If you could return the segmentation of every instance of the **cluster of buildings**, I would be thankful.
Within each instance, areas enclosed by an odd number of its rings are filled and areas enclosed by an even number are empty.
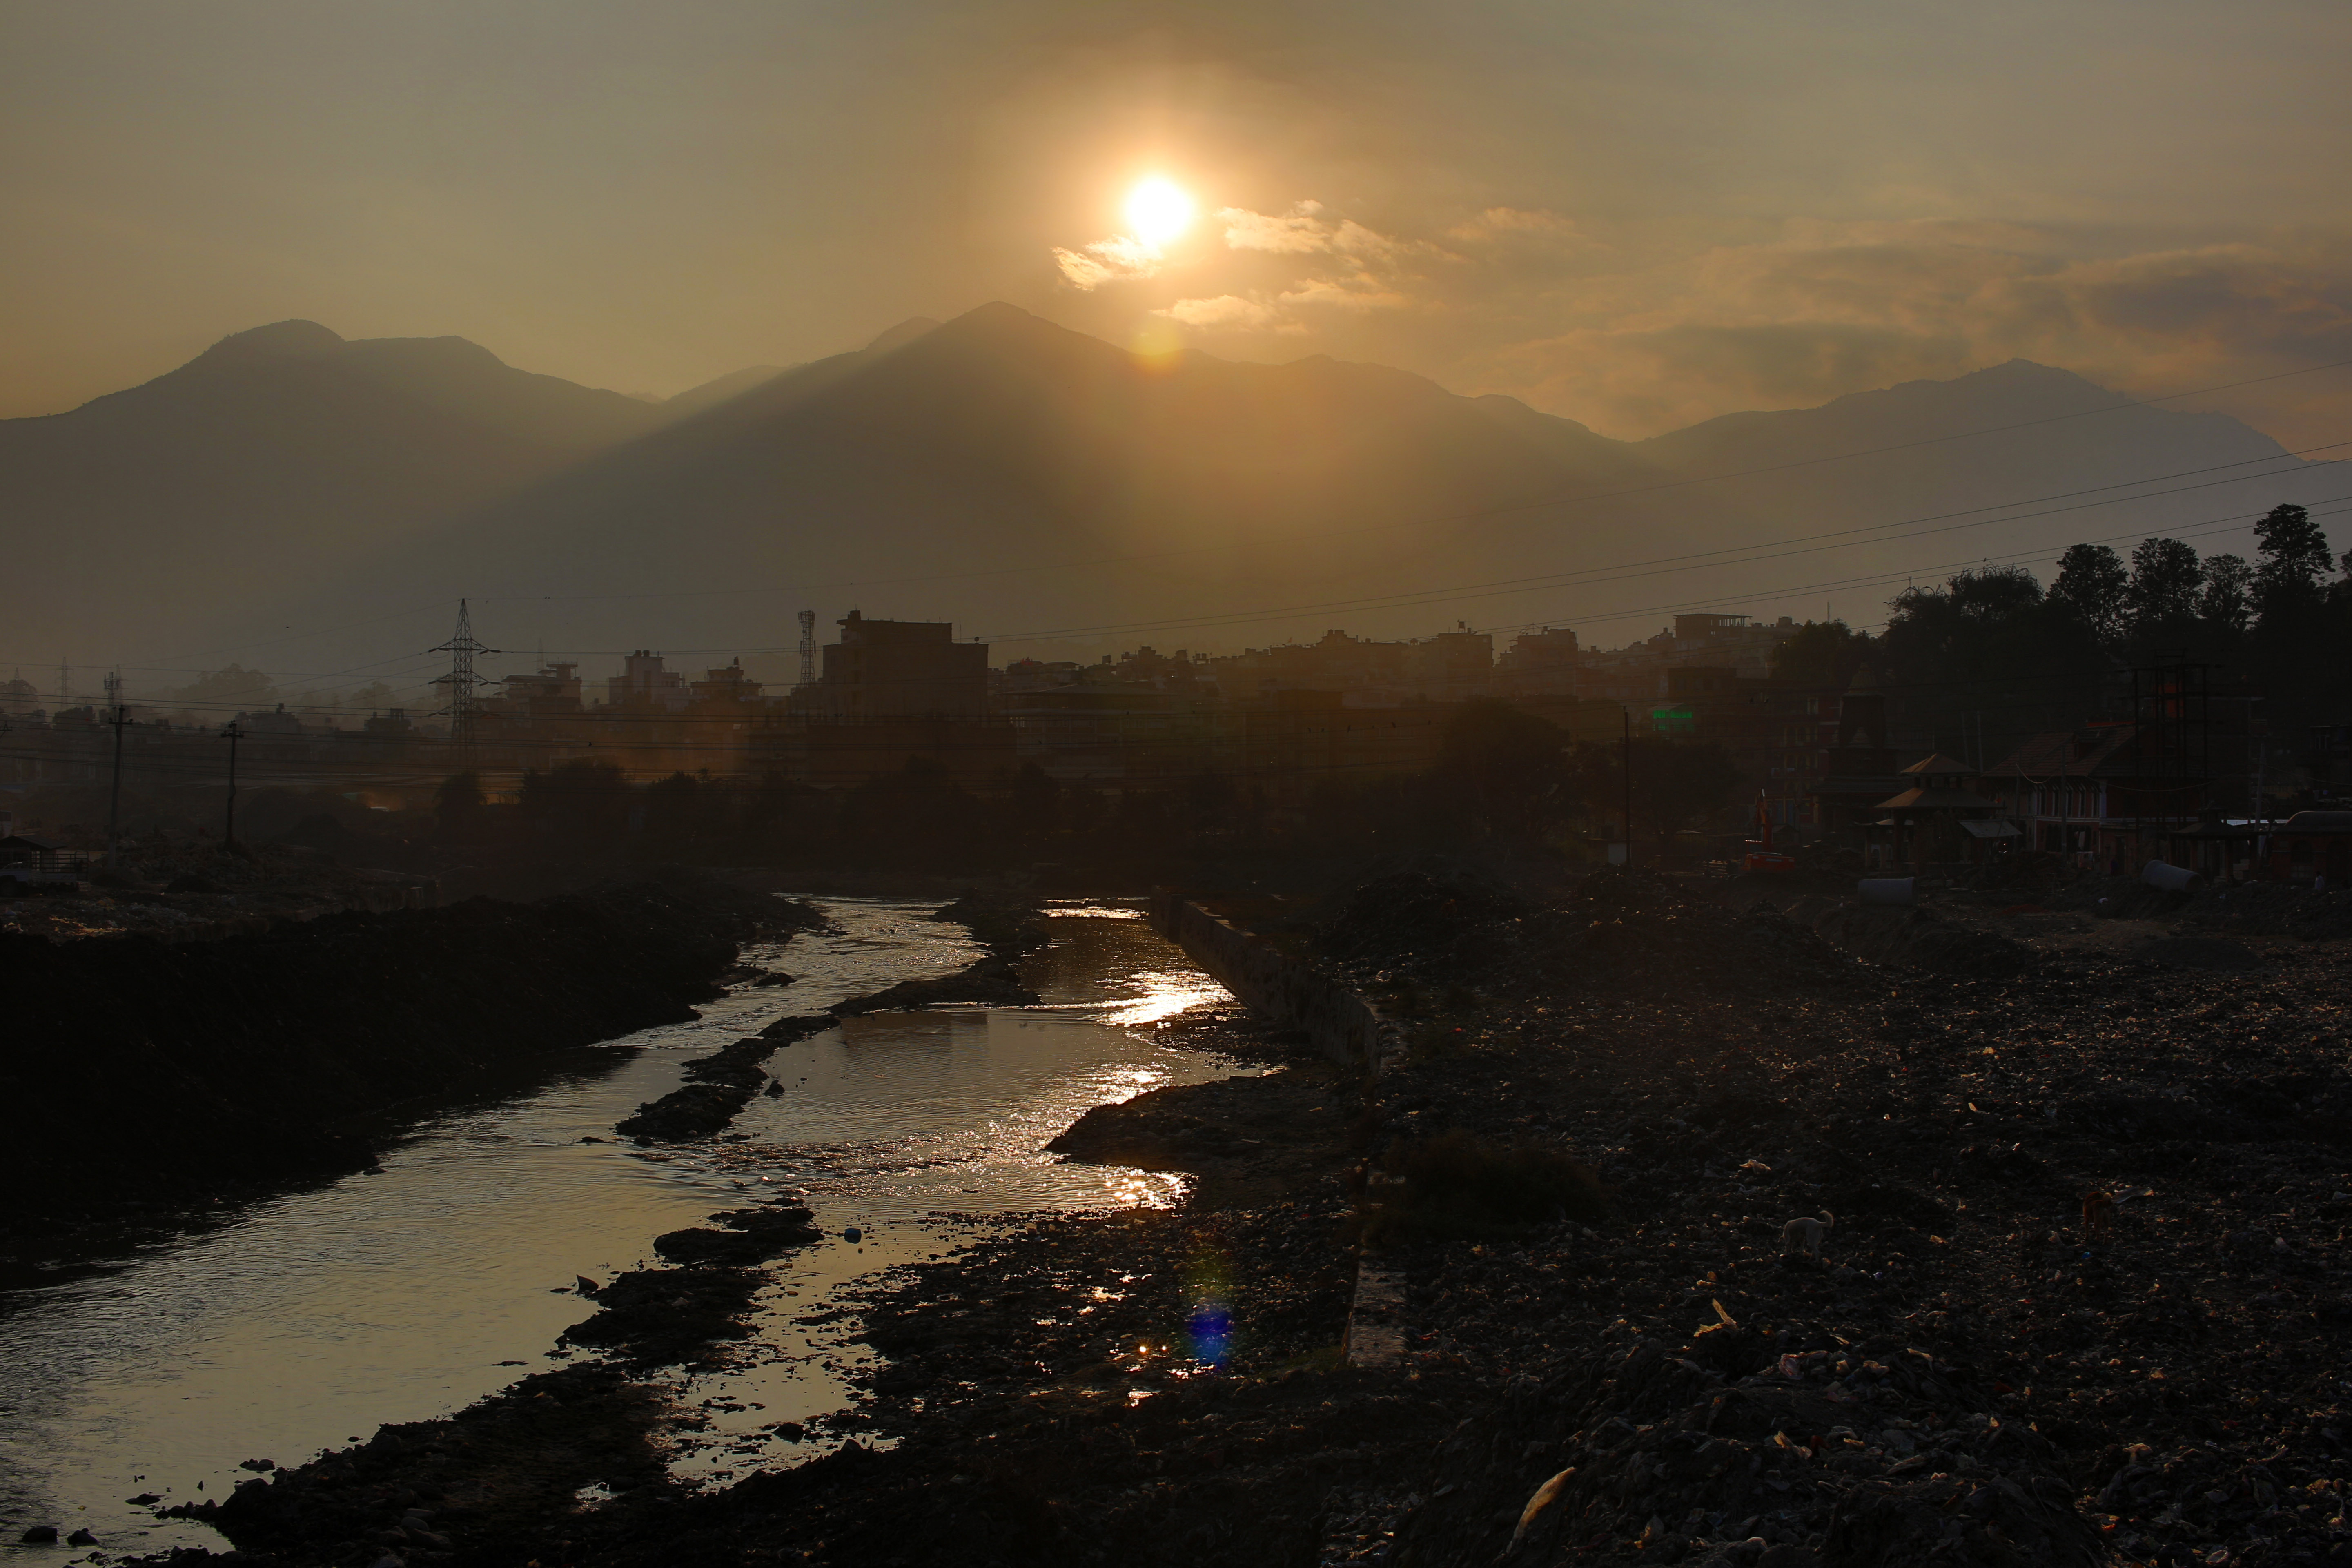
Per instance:
[[[2191,671],[2149,673],[2126,714],[2028,738],[2008,756],[1959,759],[1903,728],[1900,700],[1864,673],[1832,689],[1780,676],[1773,654],[1800,626],[1730,614],[1682,615],[1654,637],[1614,649],[1587,648],[1565,627],[1524,632],[1504,646],[1465,626],[1419,640],[1379,641],[1332,630],[1318,639],[1212,656],[1141,647],[1089,664],[1024,659],[992,669],[984,645],[955,639],[950,624],[870,619],[853,610],[790,689],[772,689],[734,662],[692,676],[640,649],[595,690],[568,661],[506,677],[456,721],[394,711],[338,725],[278,710],[235,715],[246,778],[320,783],[324,775],[415,795],[463,769],[496,783],[581,756],[609,760],[630,774],[771,775],[833,790],[900,772],[918,758],[979,793],[1005,788],[1024,769],[1104,790],[1157,789],[1212,772],[1254,790],[1274,807],[1305,808],[1321,784],[1425,773],[1436,763],[1450,719],[1472,700],[1503,699],[1582,740],[1613,741],[1627,731],[1718,742],[1741,767],[1780,845],[1827,842],[1859,851],[1866,864],[1912,867],[2038,849],[2117,867],[2159,858],[2215,876],[2324,875],[2341,886],[2352,831],[2284,837],[2252,816],[2263,793],[2245,703],[2215,703]],[[112,763],[115,710],[84,706],[45,715],[12,686],[0,689],[0,784],[102,779]],[[131,710],[120,735],[128,770],[191,783],[217,779],[226,761],[219,720],[195,725]]]

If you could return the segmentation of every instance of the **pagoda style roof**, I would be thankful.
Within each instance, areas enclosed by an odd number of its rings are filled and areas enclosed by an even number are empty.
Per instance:
[[[1970,791],[1958,789],[1916,787],[1877,804],[1880,810],[1927,810],[1992,809],[1996,802]]]
[[[1901,773],[1925,776],[1943,774],[1977,775],[1978,771],[1964,763],[1942,753],[1938,752],[1900,769]]]

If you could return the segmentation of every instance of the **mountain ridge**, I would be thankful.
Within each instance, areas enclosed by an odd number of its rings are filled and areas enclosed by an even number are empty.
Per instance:
[[[211,638],[252,624],[337,624],[393,599],[469,596],[608,605],[562,613],[579,647],[766,643],[797,603],[955,621],[982,632],[1177,619],[1202,608],[1234,617],[1242,636],[1313,635],[1334,619],[1395,633],[1455,617],[1439,606],[1381,610],[1365,601],[1769,539],[1792,531],[2015,500],[2223,462],[2285,466],[2275,490],[2314,469],[2227,416],[2147,407],[2065,370],[2025,361],[1846,395],[1813,409],[1736,413],[1641,442],[1621,442],[1503,395],[1460,395],[1413,372],[1314,355],[1276,365],[1188,354],[1151,361],[997,301],[941,323],[916,317],[856,350],[792,367],[750,366],[656,405],[517,369],[463,338],[345,340],[320,323],[289,320],[233,334],[166,374],[62,414],[0,423],[0,503],[34,525],[19,561],[71,585],[47,625],[18,624],[20,658],[66,647]],[[1486,595],[1479,613],[1573,621],[1661,599],[1775,588],[1766,576],[1698,573],[1606,593]],[[2137,495],[2129,514],[2159,532],[2210,514],[2178,498]],[[2065,537],[1994,529],[1974,538],[1990,551],[2115,531],[2088,515]],[[1840,565],[1885,570],[1891,554],[1859,550]]]

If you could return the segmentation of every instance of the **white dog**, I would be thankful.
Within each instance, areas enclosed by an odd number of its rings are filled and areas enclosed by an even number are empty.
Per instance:
[[[1822,1236],[1834,1225],[1834,1215],[1825,1212],[1819,1217],[1805,1216],[1788,1221],[1781,1229],[1783,1254],[1807,1253],[1819,1258]]]

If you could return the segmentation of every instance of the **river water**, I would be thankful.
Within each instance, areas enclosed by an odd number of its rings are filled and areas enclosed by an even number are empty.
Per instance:
[[[1023,1212],[1166,1204],[1181,1194],[1175,1177],[1055,1161],[1041,1146],[1090,1108],[1156,1088],[1257,1070],[1155,1038],[1158,1025],[1231,998],[1125,906],[1056,907],[1052,942],[1023,965],[1042,1006],[870,1015],[777,1052],[768,1068],[785,1092],[754,1099],[726,1140],[642,1150],[614,1137],[612,1123],[677,1085],[680,1065],[782,1017],[963,965],[980,954],[961,926],[929,921],[933,903],[818,899],[836,929],[743,956],[796,977],[789,987],[738,988],[687,1023],[613,1041],[611,1065],[572,1074],[532,1095],[444,1115],[385,1151],[380,1172],[257,1203],[228,1222],[144,1249],[102,1273],[24,1295],[0,1322],[0,1544],[37,1522],[92,1530],[108,1555],[222,1542],[205,1526],[157,1519],[134,1495],[174,1502],[223,1495],[263,1460],[291,1467],[388,1424],[441,1415],[547,1365],[555,1337],[593,1308],[568,1286],[654,1262],[651,1238],[783,1188],[804,1194],[827,1238],[774,1264],[749,1364],[681,1386],[714,1419],[675,1455],[682,1479],[721,1482],[744,1465],[785,1462],[820,1450],[773,1428],[841,1408],[861,1352],[824,1321],[835,1293],[887,1266],[947,1252],[981,1226]]]

